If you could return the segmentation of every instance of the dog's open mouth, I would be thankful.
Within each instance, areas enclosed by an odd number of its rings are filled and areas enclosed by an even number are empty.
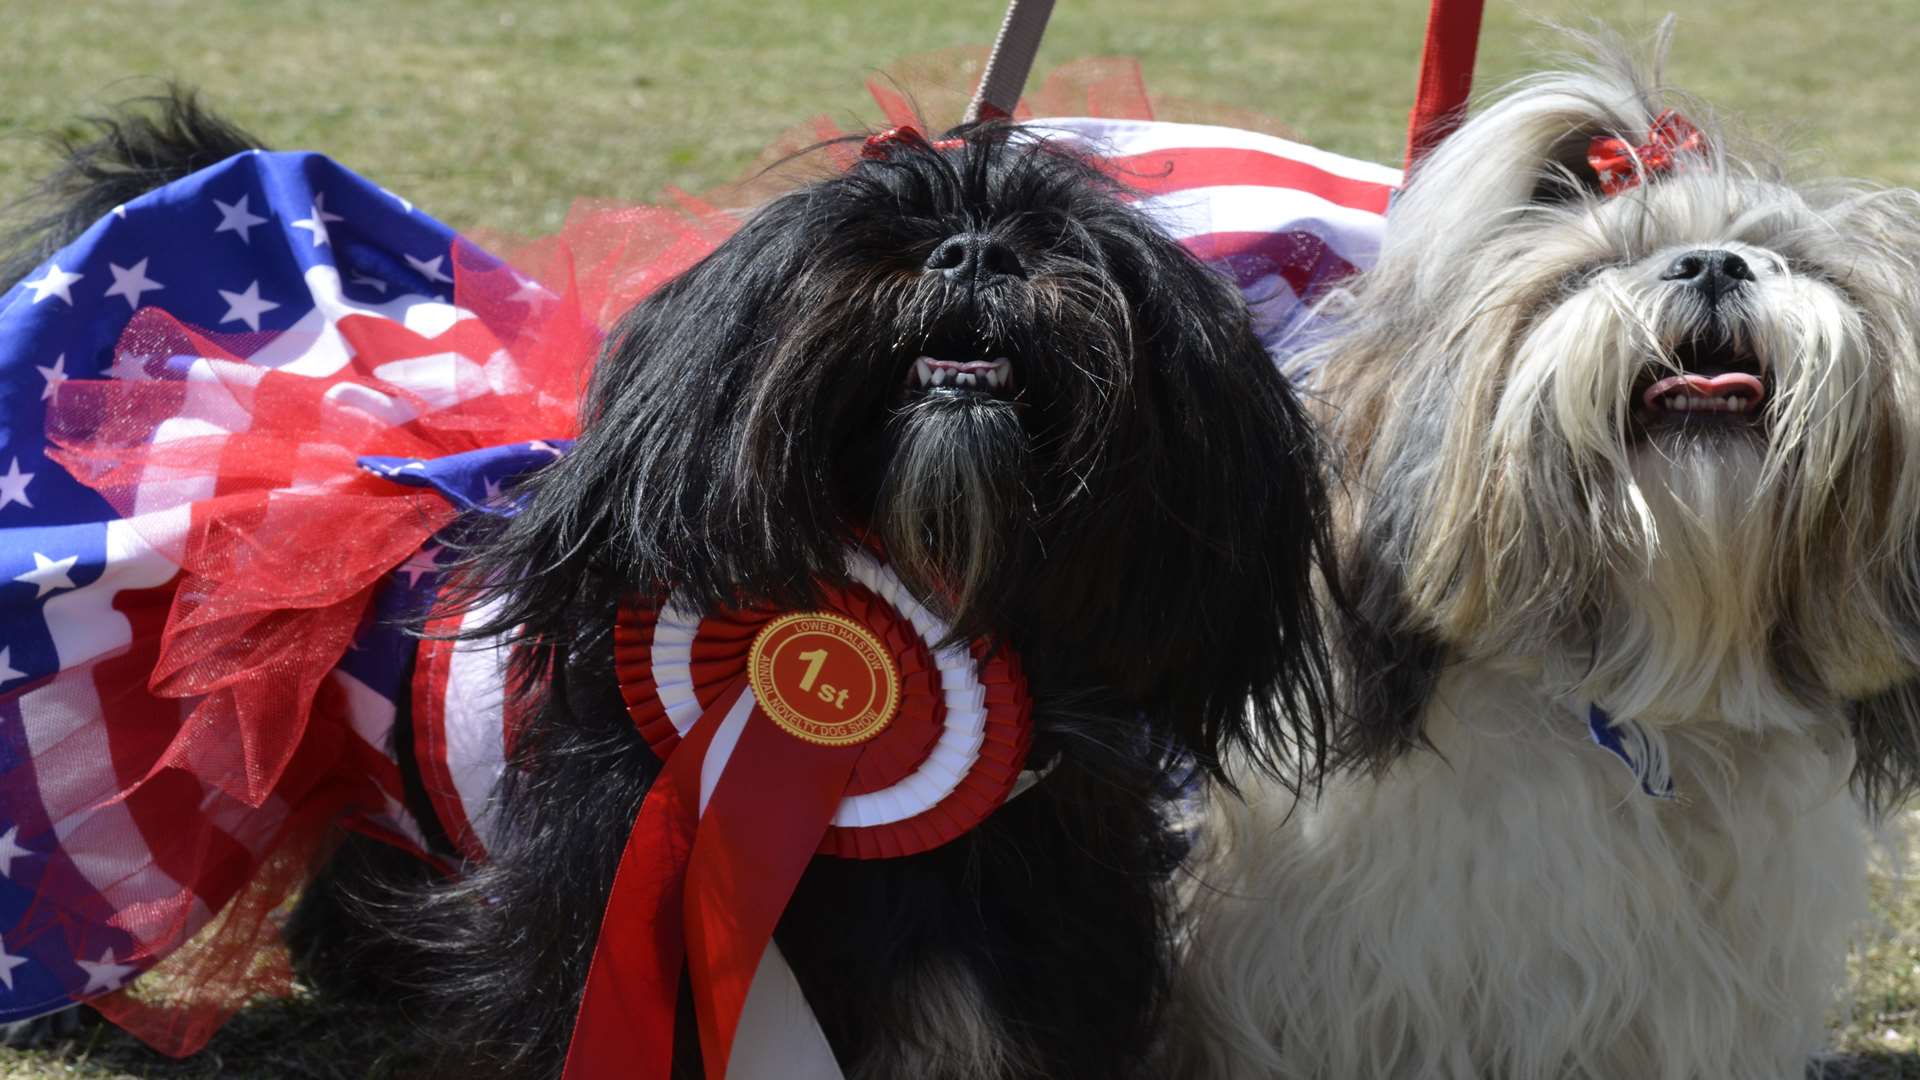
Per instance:
[[[1009,358],[999,357],[989,360],[951,361],[923,355],[916,359],[911,374],[911,385],[924,389],[940,389],[971,390],[995,394],[1012,388],[1013,366]]]
[[[906,372],[905,387],[909,393],[934,394],[976,394],[996,398],[1011,399],[1017,391],[1016,367],[1009,350],[994,343],[931,338],[924,343]]]
[[[1769,391],[1767,374],[1755,353],[1738,340],[1692,341],[1680,344],[1674,352],[1674,364],[1649,369],[1636,386],[1637,415],[1648,427],[1700,423],[1754,423],[1761,417]]]

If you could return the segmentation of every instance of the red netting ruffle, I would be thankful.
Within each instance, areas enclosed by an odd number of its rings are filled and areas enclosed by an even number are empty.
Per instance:
[[[118,344],[114,380],[69,380],[48,414],[51,457],[109,501],[126,522],[119,543],[141,548],[154,580],[129,581],[114,603],[131,624],[133,640],[32,688],[112,726],[112,753],[80,734],[36,748],[31,766],[51,817],[70,823],[65,842],[125,863],[125,874],[99,891],[139,948],[119,960],[150,968],[134,989],[96,1000],[102,1011],[165,1053],[189,1054],[251,997],[287,992],[290,974],[272,919],[308,878],[342,819],[388,808],[396,792],[391,761],[352,732],[341,690],[329,677],[366,614],[377,583],[455,515],[437,496],[371,476],[355,467],[359,456],[437,457],[492,445],[573,435],[580,393],[602,334],[634,303],[708,253],[736,228],[742,210],[855,158],[855,143],[832,144],[776,170],[763,167],[846,133],[823,118],[796,127],[771,147],[747,179],[698,197],[675,191],[666,206],[577,206],[558,236],[524,243],[493,238],[456,246],[454,306],[471,314],[432,336],[362,313],[337,319],[341,365],[328,371],[260,367],[248,360],[263,348],[307,345],[271,335],[230,335],[186,326],[157,308],[138,313]],[[865,859],[924,849],[962,832],[1007,796],[1025,756],[1027,717],[1016,666],[978,653],[980,676],[994,717],[973,778],[936,807],[896,827],[831,830],[822,852]],[[959,118],[986,52],[957,50],[908,60],[868,84],[886,122],[944,128]],[[1023,101],[1015,116],[1080,115],[1150,119],[1156,116],[1130,60],[1088,60],[1060,67]],[[388,362],[448,354],[462,358],[450,383],[428,392],[379,372]],[[929,746],[925,732],[878,754],[855,790],[874,790]],[[914,684],[932,686],[931,656],[916,642]],[[1183,115],[1273,130],[1250,116]]]
[[[552,243],[546,266],[563,280],[541,306],[507,301],[528,279],[473,247],[456,248],[456,302],[472,314],[431,335],[371,314],[344,314],[329,327],[342,346],[200,332],[153,308],[137,313],[117,345],[116,380],[68,382],[47,416],[52,457],[121,514],[117,573],[147,575],[113,601],[132,624],[132,642],[94,662],[70,668],[32,690],[44,707],[66,697],[99,719],[33,753],[34,784],[0,784],[0,790],[37,790],[65,848],[124,867],[109,881],[91,883],[138,946],[118,961],[152,968],[131,990],[96,1000],[100,1009],[163,1052],[190,1053],[251,997],[288,990],[290,972],[269,916],[302,886],[343,820],[388,815],[401,788],[393,761],[353,730],[345,692],[331,677],[384,578],[457,514],[441,497],[366,473],[356,463],[365,454],[429,459],[484,447],[573,435],[583,380],[599,338],[597,311],[671,274],[627,264],[658,251],[649,215],[598,215],[582,255]],[[433,386],[382,373],[394,361],[442,358]],[[341,361],[266,368],[247,359],[268,346]],[[50,901],[84,892],[49,879],[39,890]]]

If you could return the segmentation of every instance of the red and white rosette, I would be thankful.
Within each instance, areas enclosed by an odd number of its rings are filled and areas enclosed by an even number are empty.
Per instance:
[[[566,1066],[566,1079],[669,1075],[675,1009],[682,967],[689,973],[708,1077],[724,1079],[746,1002],[779,917],[808,861],[817,854],[866,859],[912,855],[950,841],[982,821],[1015,791],[1031,740],[1030,701],[1015,658],[983,642],[943,646],[948,628],[912,596],[884,564],[858,549],[848,555],[849,586],[828,590],[821,609],[803,612],[740,610],[697,615],[674,604],[622,606],[614,639],[616,673],[631,716],[664,765],[635,822],[604,917]]]

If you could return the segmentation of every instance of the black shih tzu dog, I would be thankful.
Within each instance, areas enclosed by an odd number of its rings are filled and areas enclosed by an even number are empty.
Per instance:
[[[1151,1048],[1171,961],[1170,878],[1184,850],[1174,819],[1185,769],[1215,766],[1225,748],[1319,747],[1324,671],[1308,581],[1326,536],[1313,437],[1288,385],[1253,336],[1240,295],[1127,204],[1120,186],[1091,163],[1017,127],[988,123],[933,143],[908,133],[876,142],[852,170],[773,200],[707,259],[633,309],[599,357],[577,446],[521,490],[522,510],[473,544],[469,577],[495,613],[481,632],[513,631],[552,687],[514,751],[491,860],[412,910],[406,929],[431,950],[419,970],[439,1005],[432,1025],[510,1072],[550,1076],[560,1065],[622,843],[658,766],[616,693],[609,640],[617,597],[672,588],[681,605],[814,607],[816,583],[841,581],[848,542],[876,538],[899,576],[962,637],[982,637],[1018,653],[1034,697],[1032,762],[1048,774],[960,839],[920,855],[874,862],[815,858],[775,934],[848,1077],[1119,1077],[1136,1073]]]
[[[879,549],[914,596],[964,638],[1018,655],[1033,701],[1029,769],[1045,775],[957,839],[919,854],[877,861],[813,857],[774,935],[847,1077],[1112,1079],[1147,1072],[1173,961],[1173,874],[1186,849],[1180,823],[1188,781],[1234,750],[1306,781],[1323,745],[1328,680],[1310,581],[1330,550],[1315,436],[1289,385],[1254,336],[1241,295],[1130,205],[1122,183],[1036,129],[989,121],[931,141],[906,128],[870,140],[852,168],[772,200],[703,261],[638,304],[615,327],[595,365],[577,445],[514,492],[516,514],[464,523],[464,587],[448,602],[488,614],[474,632],[512,637],[529,699],[496,800],[488,861],[451,880],[395,885],[389,861],[347,851],[310,895],[298,927],[337,985],[403,979],[421,1028],[471,1071],[519,1076],[559,1075],[623,845],[661,765],[629,716],[612,667],[615,614],[623,599],[672,593],[680,607],[807,609],[846,579],[849,546]],[[168,160],[193,161],[198,125],[153,131]],[[675,1075],[703,1075],[684,993]]]

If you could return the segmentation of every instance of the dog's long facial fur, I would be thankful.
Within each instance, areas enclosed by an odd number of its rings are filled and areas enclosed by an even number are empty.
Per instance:
[[[1396,207],[1384,252],[1339,312],[1351,330],[1317,357],[1356,502],[1349,521],[1355,583],[1375,635],[1355,635],[1357,675],[1358,753],[1388,759],[1412,741],[1423,689],[1445,655],[1528,664],[1567,693],[1654,726],[1699,719],[1749,727],[1839,702],[1858,710],[1859,780],[1883,801],[1911,790],[1920,771],[1915,712],[1901,705],[1920,658],[1915,540],[1920,519],[1919,196],[1855,184],[1793,185],[1767,160],[1739,155],[1700,109],[1682,109],[1706,127],[1704,150],[1614,196],[1603,195],[1585,156],[1594,136],[1618,136],[1637,146],[1668,102],[1625,62],[1536,78],[1471,122],[1418,168]],[[1687,393],[1661,395],[1662,380],[1689,372],[1737,387],[1743,410]]]
[[[1324,529],[1311,433],[1284,380],[1269,370],[1232,287],[1151,226],[1094,166],[1012,126],[984,125],[946,151],[914,137],[893,140],[879,158],[768,204],[714,254],[630,313],[599,360],[579,446],[532,485],[523,511],[480,549],[474,576],[502,598],[496,628],[522,628],[529,642],[564,642],[573,602],[611,589],[644,593],[670,587],[690,604],[809,604],[816,581],[841,579],[845,545],[864,534],[882,540],[896,570],[964,636],[985,635],[1016,646],[1030,667],[1121,693],[1170,726],[1181,747],[1210,763],[1227,744],[1317,746],[1323,669],[1306,595]]]
[[[1341,748],[1365,767],[1330,778],[1314,801],[1250,785],[1246,803],[1218,800],[1182,974],[1183,1044],[1195,1075],[1244,1078],[1800,1077],[1822,1041],[1853,918],[1865,910],[1863,823],[1846,778],[1883,801],[1904,794],[1916,779],[1914,570],[1919,198],[1857,185],[1800,185],[1736,146],[1698,105],[1679,109],[1705,129],[1705,149],[1608,196],[1587,156],[1596,135],[1639,145],[1670,102],[1620,43],[1592,42],[1597,60],[1524,81],[1471,119],[1415,169],[1389,214],[1382,257],[1336,304],[1323,346],[1306,356],[1344,474],[1338,512],[1348,596],[1361,610],[1337,665],[1353,714]],[[1638,776],[1589,738],[1593,703],[1644,732],[1630,751]],[[1673,800],[1641,792],[1655,761],[1670,766]]]
[[[500,793],[490,862],[453,881],[419,885],[425,865],[349,854],[307,897],[296,925],[307,977],[344,993],[384,995],[417,1016],[468,1074],[557,1075],[616,862],[657,766],[617,693],[609,643],[615,602],[674,589],[683,605],[809,604],[817,581],[840,579],[847,545],[876,540],[919,595],[957,629],[1018,650],[1035,699],[1033,763],[1046,778],[957,841],[909,859],[814,860],[776,935],[850,1078],[1113,1078],[1146,1070],[1171,967],[1170,880],[1186,842],[1170,822],[1190,762],[1211,765],[1236,744],[1263,749],[1309,770],[1320,741],[1327,674],[1308,579],[1329,548],[1314,437],[1290,389],[1254,338],[1239,294],[1158,231],[1096,167],[1009,125],[965,131],[957,149],[899,135],[876,158],[771,203],[703,262],[630,312],[600,356],[575,451],[512,496],[520,513],[501,528],[477,521],[466,534],[471,603],[497,604],[491,626],[522,641],[531,701]],[[256,143],[175,94],[155,119],[108,119],[25,211],[31,220],[0,244],[2,274],[21,274],[116,204]],[[690,1015],[683,1018],[677,1075],[701,1076]]]
[[[1017,650],[1035,699],[1033,764],[1050,767],[1045,779],[956,841],[910,859],[813,861],[775,935],[850,1077],[1117,1077],[1143,1069],[1171,969],[1170,879],[1185,846],[1169,822],[1182,770],[1243,745],[1313,767],[1326,677],[1308,586],[1328,534],[1313,437],[1288,385],[1255,339],[1239,293],[1157,230],[1096,167],[1018,128],[989,124],[955,135],[957,147],[898,135],[871,159],[768,204],[707,259],[639,305],[616,329],[599,361],[576,448],[517,492],[518,515],[471,542],[469,602],[497,605],[488,630],[509,631],[554,678],[513,750],[489,865],[394,912],[392,925],[425,948],[419,971],[444,1031],[515,1076],[557,1070],[623,839],[657,766],[625,714],[609,674],[605,640],[613,598],[674,592],[681,606],[810,605],[817,582],[840,580],[847,545],[876,539],[911,588],[956,629]]]

